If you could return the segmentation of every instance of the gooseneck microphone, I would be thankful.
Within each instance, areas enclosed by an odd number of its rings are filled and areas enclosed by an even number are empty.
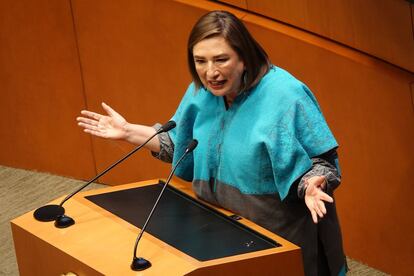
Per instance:
[[[70,217],[65,215],[65,209],[61,206],[68,200],[87,186],[105,174],[117,165],[129,157],[140,149],[156,136],[161,133],[166,132],[174,128],[177,124],[173,121],[169,121],[160,128],[156,133],[151,136],[142,144],[138,146],[123,157],[111,165],[106,169],[88,182],[75,191],[69,195],[58,205],[48,205],[38,208],[34,213],[34,219],[45,222],[55,220],[55,226],[59,228],[65,228],[71,226],[76,222]]]
[[[184,153],[180,158],[172,169],[167,179],[162,188],[160,193],[141,230],[135,242],[133,258],[131,265],[131,269],[135,271],[139,271],[144,270],[151,267],[151,263],[147,260],[141,257],[137,257],[137,250],[138,244],[151,218],[163,194],[163,193],[171,179],[176,169],[185,156],[194,150],[198,146],[198,141],[194,139],[189,144],[186,149]]]

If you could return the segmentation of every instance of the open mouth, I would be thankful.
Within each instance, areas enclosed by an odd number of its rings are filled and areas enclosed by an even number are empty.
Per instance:
[[[213,89],[221,89],[223,87],[227,80],[222,80],[220,81],[208,81],[209,86]]]

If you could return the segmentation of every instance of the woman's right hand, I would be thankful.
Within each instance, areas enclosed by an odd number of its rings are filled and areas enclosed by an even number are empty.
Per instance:
[[[85,110],[82,110],[81,113],[84,117],[77,117],[78,125],[84,128],[84,132],[89,133],[96,136],[104,138],[115,139],[126,139],[127,134],[126,129],[128,122],[118,113],[105,103],[102,103],[102,108],[106,111],[107,115],[103,115],[93,112]]]

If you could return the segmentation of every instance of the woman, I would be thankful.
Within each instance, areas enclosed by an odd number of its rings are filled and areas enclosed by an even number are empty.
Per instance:
[[[223,207],[243,216],[297,244],[302,248],[305,271],[306,275],[332,275],[345,274],[346,264],[339,225],[333,200],[333,190],[341,183],[336,153],[337,143],[325,121],[314,96],[306,86],[282,69],[271,65],[266,53],[252,37],[240,20],[230,13],[222,11],[213,11],[200,18],[191,31],[188,43],[188,63],[193,79],[173,118],[177,123],[177,127],[168,133],[161,134],[146,146],[161,160],[175,163],[191,139],[198,138],[199,144],[195,151],[177,168],[176,175],[193,183],[193,189],[199,197],[209,202]],[[140,144],[156,131],[159,125],[153,127],[131,124],[107,105],[102,103],[107,116],[88,111],[81,111],[84,116],[77,119],[86,132],[100,137],[125,140],[134,144]]]

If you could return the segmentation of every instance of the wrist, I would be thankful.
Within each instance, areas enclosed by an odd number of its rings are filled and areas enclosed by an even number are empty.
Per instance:
[[[122,136],[119,138],[122,140],[126,140],[124,141],[131,142],[132,133],[132,124],[131,124],[126,121],[125,121],[122,126],[121,128],[122,130]]]
[[[309,186],[309,184],[308,179],[304,179],[303,190],[304,198],[307,194],[307,190]]]

